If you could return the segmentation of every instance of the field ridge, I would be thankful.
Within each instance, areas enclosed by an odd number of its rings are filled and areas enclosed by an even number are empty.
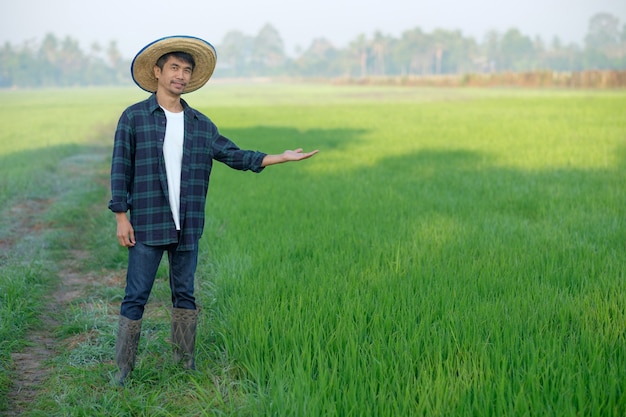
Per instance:
[[[81,273],[81,262],[89,256],[89,251],[76,249],[60,250],[54,257],[55,263],[61,267],[52,277],[46,302],[38,313],[38,323],[27,331],[24,337],[26,344],[24,348],[11,354],[13,365],[12,375],[13,379],[11,389],[7,394],[7,416],[18,416],[28,411],[30,406],[34,403],[45,381],[51,373],[50,364],[66,344],[59,335],[59,329],[63,324],[63,312],[70,304],[84,296],[89,288],[98,278],[92,273]],[[15,246],[15,239],[27,237],[31,240],[31,244],[46,249],[49,245],[46,241],[46,236],[41,233],[44,228],[55,228],[46,219],[50,217],[55,205],[62,197],[45,199],[34,197],[17,203],[10,211],[13,217],[13,226],[10,235],[0,241],[0,249]],[[62,230],[68,238],[80,234],[79,223],[71,223]],[[81,164],[81,175],[87,178],[95,176],[95,166],[91,164]],[[94,157],[93,153],[83,155],[79,154],[71,156],[74,161],[83,158],[90,160]],[[59,162],[59,166],[68,163],[66,159]]]

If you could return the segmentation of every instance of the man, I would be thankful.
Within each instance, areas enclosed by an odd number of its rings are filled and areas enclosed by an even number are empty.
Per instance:
[[[317,151],[303,153],[301,149],[270,155],[260,152],[239,149],[233,142],[219,134],[217,127],[204,115],[189,106],[180,96],[202,87],[212,75],[217,56],[212,45],[201,39],[188,36],[174,36],[160,39],[149,44],[138,53],[131,65],[132,78],[139,87],[152,94],[149,98],[126,109],[120,117],[115,136],[111,174],[112,198],[108,206],[116,215],[119,244],[129,249],[125,296],[121,305],[115,360],[120,370],[115,377],[117,383],[123,386],[134,366],[144,308],[150,294],[163,253],[167,252],[169,263],[169,279],[172,296],[171,336],[175,361],[180,362],[187,369],[195,369],[194,351],[196,334],[197,312],[194,294],[194,278],[198,256],[198,242],[203,232],[206,196],[213,160],[217,160],[235,169],[259,172],[269,165],[311,158]]]

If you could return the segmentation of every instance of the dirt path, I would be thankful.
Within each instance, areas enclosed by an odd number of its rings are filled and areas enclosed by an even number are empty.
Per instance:
[[[56,335],[58,328],[62,324],[64,311],[71,302],[83,296],[94,282],[96,277],[78,272],[80,264],[87,256],[87,252],[76,250],[64,251],[64,257],[61,261],[55,287],[47,298],[47,304],[43,307],[40,317],[41,323],[26,334],[27,346],[20,351],[12,354],[14,365],[14,377],[12,389],[7,395],[8,408],[3,415],[10,416],[20,416],[36,398],[42,383],[50,373],[50,362],[63,348],[61,341]],[[40,222],[53,204],[53,200],[33,199],[21,202],[11,209],[12,226],[10,232],[10,236],[0,240],[0,251],[8,256],[16,251],[17,237],[31,239],[40,243],[40,232],[52,226]]]
[[[58,308],[50,304],[45,309],[40,329],[32,331],[26,337],[29,345],[20,352],[12,354],[16,376],[12,390],[8,395],[8,408],[7,416],[19,416],[35,398],[37,394],[37,389],[48,373],[46,362],[55,352],[56,341],[54,337],[54,330],[59,324],[57,317]]]

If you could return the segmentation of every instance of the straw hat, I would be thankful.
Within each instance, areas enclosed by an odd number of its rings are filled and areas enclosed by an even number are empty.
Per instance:
[[[214,47],[208,42],[200,38],[189,36],[169,36],[157,40],[145,46],[134,58],[131,65],[131,74],[134,81],[139,87],[146,91],[153,93],[157,90],[157,80],[154,75],[154,67],[157,61],[162,55],[172,52],[186,52],[193,56],[195,62],[195,66],[190,81],[186,86],[184,93],[188,93],[196,90],[202,87],[210,78],[214,70],[216,63],[216,52]]]

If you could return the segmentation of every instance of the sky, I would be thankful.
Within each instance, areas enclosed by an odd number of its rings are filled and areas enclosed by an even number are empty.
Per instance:
[[[626,0],[340,0],[224,0],[220,1],[208,0],[167,1],[157,0],[109,0],[101,2],[92,2],[88,0],[19,0],[5,3],[0,10],[0,46],[8,42],[17,47],[27,42],[39,43],[48,32],[59,38],[69,36],[79,41],[82,50],[87,51],[95,41],[104,47],[114,40],[124,58],[131,59],[144,46],[154,40],[168,35],[188,35],[200,37],[218,46],[229,31],[237,30],[254,37],[264,25],[270,24],[276,28],[284,41],[286,54],[295,56],[297,51],[306,49],[315,38],[326,38],[337,47],[345,47],[360,34],[370,36],[376,31],[398,38],[404,31],[419,28],[429,33],[436,29],[457,30],[481,42],[488,31],[495,30],[502,33],[511,28],[516,28],[531,38],[539,35],[548,45],[556,35],[564,44],[575,43],[582,45],[590,19],[596,13],[607,12],[617,17],[622,28],[626,23]]]

